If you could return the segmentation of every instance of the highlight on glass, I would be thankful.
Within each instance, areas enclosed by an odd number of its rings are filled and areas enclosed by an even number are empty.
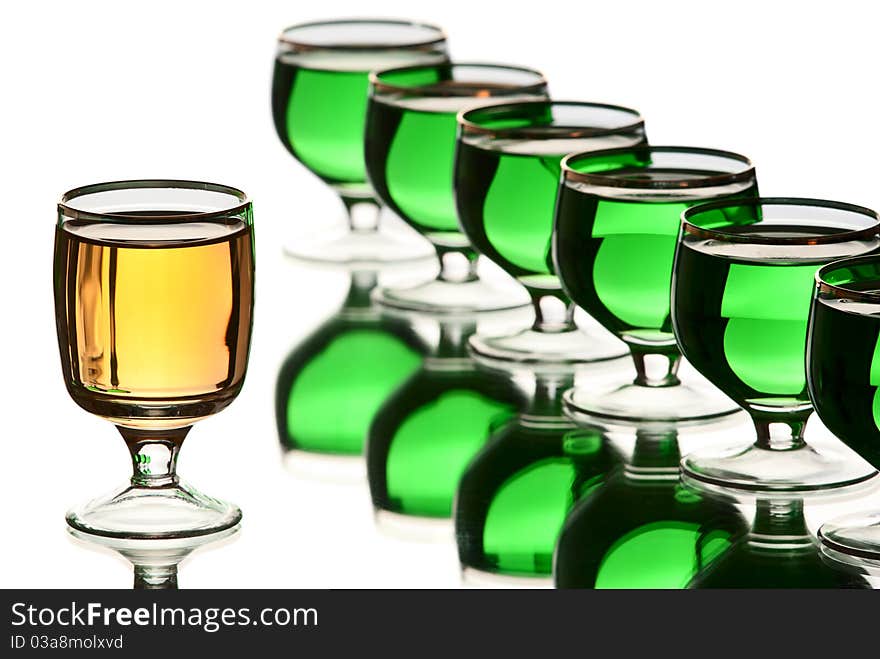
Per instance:
[[[874,253],[880,246],[878,213],[863,207],[833,201],[793,198],[756,198],[713,202],[684,211],[673,273],[672,298],[672,324],[680,348],[692,365],[751,415],[758,436],[753,443],[719,454],[695,452],[682,461],[684,476],[704,485],[757,491],[808,492],[855,484],[874,476],[877,471],[856,457],[811,446],[804,439],[804,428],[813,410],[805,374],[805,346],[815,273],[822,266],[837,259]]]
[[[299,24],[285,29],[279,37],[272,84],[272,112],[276,131],[282,143],[296,159],[338,193],[347,211],[348,226],[334,229],[320,222],[309,228],[314,235],[301,237],[285,249],[300,259],[341,263],[374,263],[393,262],[430,256],[430,249],[380,226],[380,205],[367,181],[364,162],[364,128],[370,71],[416,64],[434,64],[447,60],[445,33],[438,27],[415,22],[383,19],[343,19]]]
[[[638,112],[627,108],[595,103],[536,100],[488,106],[459,114],[459,136],[454,179],[457,207],[462,229],[477,251],[493,261],[527,289],[536,317],[531,327],[499,336],[473,336],[470,346],[478,356],[491,359],[529,363],[577,364],[606,360],[626,355],[626,346],[601,330],[580,331],[574,321],[575,305],[563,291],[551,258],[553,219],[563,157],[568,153],[627,147],[646,143],[644,124]]]
[[[241,391],[247,366],[252,324],[254,277],[252,204],[241,190],[211,183],[168,180],[136,180],[89,185],[66,192],[59,204],[55,237],[54,278],[56,321],[63,376],[69,394],[80,407],[115,424],[130,451],[133,473],[129,482],[111,493],[68,512],[67,523],[77,532],[91,536],[136,539],[177,539],[221,533],[237,525],[242,515],[237,507],[205,495],[181,481],[175,470],[180,447],[194,423],[226,408]]]
[[[645,146],[568,155],[563,161],[553,233],[553,260],[564,289],[572,300],[628,345],[635,367],[635,379],[597,387],[571,389],[565,397],[566,412],[585,423],[655,421],[699,424],[737,411],[734,402],[700,379],[680,380],[677,374],[682,357],[673,335],[670,313],[670,282],[681,211],[697,203],[720,198],[746,198],[758,195],[755,169],[745,156],[709,148]]]
[[[371,89],[366,122],[366,163],[369,179],[380,199],[433,244],[441,268],[435,279],[410,287],[381,288],[376,295],[380,303],[398,309],[436,313],[464,313],[515,308],[527,304],[527,298],[514,287],[494,286],[478,277],[477,255],[460,226],[453,189],[453,172],[458,112],[502,100],[520,100],[547,97],[547,84],[542,74],[529,69],[491,64],[444,63],[439,65],[406,67],[376,72],[370,75]]]
[[[807,339],[807,384],[811,400],[820,419],[838,438],[875,468],[880,468],[880,338],[880,254],[836,261],[820,269],[816,275]],[[880,510],[853,515],[827,523],[819,531],[826,553],[847,563],[880,562]]]

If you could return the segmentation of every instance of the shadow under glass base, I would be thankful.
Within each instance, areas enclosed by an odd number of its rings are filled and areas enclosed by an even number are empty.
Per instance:
[[[383,229],[381,224],[378,230],[353,231],[346,227],[332,229],[326,233],[306,235],[292,239],[283,246],[285,254],[300,261],[315,263],[346,265],[377,265],[419,261],[435,258],[435,252],[428,242],[417,237],[408,238],[390,230]]]
[[[850,565],[870,567],[875,571],[880,569],[880,511],[853,514],[826,523],[820,528],[818,536],[822,544],[823,553],[833,559]]]
[[[733,490],[763,493],[803,493],[837,489],[862,483],[874,477],[878,472],[859,458],[842,455],[806,444],[796,449],[772,450],[753,444],[745,448],[736,449],[720,454],[705,454],[698,451],[687,456],[681,461],[682,475],[686,481],[693,481],[698,487],[706,486],[725,491]]]
[[[576,387],[563,394],[563,411],[576,422],[589,424],[598,421],[614,421],[627,423],[642,422],[666,422],[678,424],[699,423],[738,413],[741,408],[714,388],[684,383],[666,387],[648,387],[630,383],[606,388],[591,388]]]
[[[67,513],[66,518],[68,525],[77,531],[93,536],[139,540],[179,539],[211,535],[234,527],[241,521],[242,513],[238,507],[206,496],[184,483],[179,481],[166,486],[138,487],[130,483],[108,495],[96,499]]]
[[[372,298],[381,305],[394,309],[434,314],[468,314],[480,312],[508,310],[526,306],[530,303],[524,290],[512,287],[507,288],[496,286],[482,279],[460,282],[453,282],[437,279],[409,287],[387,287],[376,290]]]
[[[628,352],[626,345],[612,336],[589,332],[581,329],[557,332],[540,332],[533,329],[525,329],[513,334],[498,336],[473,335],[469,340],[470,348],[476,356],[495,361],[529,364],[542,364],[577,365],[612,360],[625,356]]]

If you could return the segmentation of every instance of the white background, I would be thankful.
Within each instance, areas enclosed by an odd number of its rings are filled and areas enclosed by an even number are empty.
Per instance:
[[[63,514],[67,506],[105,491],[124,479],[129,469],[124,446],[112,426],[83,412],[68,398],[61,381],[53,318],[51,264],[55,203],[65,189],[97,181],[149,177],[205,179],[244,188],[254,198],[258,245],[257,312],[250,371],[244,393],[224,414],[197,425],[183,449],[181,473],[204,491],[238,502],[246,514],[243,534],[227,546],[195,556],[180,570],[183,587],[445,587],[459,584],[453,544],[413,544],[385,537],[374,529],[365,485],[339,487],[296,478],[282,468],[273,421],[273,387],[278,366],[290,347],[337,306],[346,286],[345,275],[297,268],[282,260],[278,244],[297,230],[326,227],[342,212],[332,192],[291,158],[276,138],[270,117],[269,94],[275,39],[283,26],[312,19],[367,15],[419,19],[445,26],[454,59],[527,65],[545,71],[554,97],[631,105],[644,113],[651,142],[725,148],[749,155],[756,162],[763,194],[818,196],[879,207],[877,105],[877,19],[864,2],[617,2],[613,0],[566,2],[296,2],[149,1],[145,3],[33,1],[3,3],[0,18],[0,195],[3,206],[0,251],[0,385],[2,468],[0,472],[0,587],[129,587],[130,567],[108,554],[84,548],[66,537]]]

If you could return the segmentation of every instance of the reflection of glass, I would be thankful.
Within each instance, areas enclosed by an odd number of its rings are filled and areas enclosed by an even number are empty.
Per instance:
[[[72,536],[93,546],[99,546],[116,551],[132,564],[134,575],[134,589],[146,589],[150,590],[178,588],[178,565],[195,550],[209,543],[216,547],[216,542],[234,536],[240,527],[235,526],[208,536],[195,536],[183,538],[144,540],[108,537],[82,533],[71,527],[69,529]]]
[[[396,242],[394,235],[379,231],[379,206],[367,181],[364,164],[364,118],[366,111],[369,71],[420,63],[435,63],[446,59],[445,34],[437,27],[412,22],[380,20],[340,20],[301,24],[285,29],[279,39],[272,86],[272,112],[277,133],[281,141],[294,157],[333,188],[342,198],[349,215],[349,226],[342,234],[322,235],[319,241],[300,241],[291,250],[296,256],[313,260],[339,262],[385,262],[425,255],[412,252],[409,244]]]
[[[689,584],[689,588],[870,588],[869,584],[859,576],[832,568],[823,562],[815,539],[807,529],[803,514],[803,503],[801,499],[772,501],[759,499],[752,529],[717,560],[699,572]]]
[[[379,198],[434,245],[441,265],[437,279],[409,288],[384,288],[378,292],[382,304],[407,310],[464,313],[483,310],[512,308],[524,304],[518,291],[495,289],[477,277],[477,255],[460,229],[453,191],[453,168],[457,128],[456,115],[458,111],[503,99],[546,98],[546,82],[541,74],[527,69],[493,65],[463,64],[442,64],[434,66],[419,66],[376,72],[371,75],[371,91],[366,120],[366,165],[369,178]]]
[[[639,429],[631,461],[591,495],[580,502],[568,517],[557,546],[554,573],[556,586],[562,588],[684,588],[696,573],[724,554],[734,540],[746,531],[748,525],[734,506],[719,498],[699,494],[685,488],[679,482],[679,448],[676,432]]]
[[[382,521],[382,512],[433,518],[449,518],[452,513],[452,501],[461,475],[472,457],[484,446],[493,430],[511,419],[524,404],[524,397],[516,385],[504,375],[479,370],[467,354],[467,340],[474,330],[473,323],[442,322],[438,348],[434,355],[425,359],[422,368],[399,388],[380,408],[370,428],[366,451],[369,483],[374,505]]]
[[[371,303],[370,294],[376,284],[376,273],[371,271],[352,272],[349,292],[341,310],[324,323],[290,353],[281,367],[276,386],[276,418],[279,437],[283,448],[337,455],[361,455],[369,427],[378,409],[397,387],[418,370],[427,347],[405,319],[384,315]]]
[[[620,457],[601,432],[577,428],[562,415],[561,394],[573,384],[573,376],[551,378],[539,376],[534,397],[528,409],[496,433],[470,464],[462,477],[456,496],[455,521],[459,555],[467,580],[472,572],[531,577],[550,577],[553,551],[565,518],[575,502],[594,490],[620,461]]]
[[[578,331],[573,318],[575,307],[563,292],[550,257],[554,208],[559,185],[561,160],[567,153],[630,146],[646,142],[643,120],[636,111],[621,107],[589,103],[536,100],[483,107],[462,113],[459,118],[459,140],[455,164],[455,195],[461,226],[475,248],[514,277],[527,289],[535,312],[533,327],[501,336],[474,336],[470,344],[483,357],[521,362],[575,363],[596,361],[625,355],[625,346],[608,335]]]
[[[66,193],[58,207],[54,265],[56,319],[63,373],[68,392],[82,408],[115,423],[130,450],[134,473],[128,485],[68,513],[67,522],[80,532],[101,536],[142,539],[184,538],[215,533],[236,525],[242,516],[238,508],[201,494],[179,480],[175,470],[178,452],[193,423],[226,408],[238,394],[243,384],[249,350],[253,301],[253,237],[251,204],[242,192],[225,186],[184,181],[128,181],[87,186]]]
[[[681,211],[698,202],[716,198],[754,196],[757,192],[755,171],[746,157],[722,151],[695,148],[647,146],[570,155],[563,161],[563,178],[559,191],[553,247],[557,273],[570,297],[605,327],[627,343],[636,367],[636,380],[603,388],[573,389],[566,397],[566,409],[576,417],[589,419],[687,421],[712,418],[735,412],[735,405],[717,391],[699,382],[680,382],[677,373],[681,357],[672,332],[669,301],[670,280]]]
[[[805,443],[802,432],[813,409],[807,391],[804,363],[808,316],[815,272],[821,265],[843,257],[868,253],[880,247],[878,215],[858,206],[816,200],[764,199],[713,202],[684,212],[673,278],[672,311],[675,335],[683,353],[693,366],[746,410],[754,421],[758,436],[754,444],[718,456],[691,454],[683,462],[685,475],[711,485],[755,490],[810,491],[859,482],[877,473],[858,460],[819,450]]]
[[[807,341],[807,382],[811,400],[821,420],[841,440],[876,468],[880,468],[880,256],[872,255],[833,263],[820,269],[816,276]],[[859,559],[880,561],[880,512],[856,515],[824,525],[819,532],[823,543],[834,551]]]

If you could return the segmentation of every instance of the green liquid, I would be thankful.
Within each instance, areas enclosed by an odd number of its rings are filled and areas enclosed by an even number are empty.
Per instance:
[[[367,449],[368,480],[375,508],[403,514],[430,517],[449,517],[452,513],[452,502],[460,478],[470,460],[485,445],[493,431],[510,420],[523,405],[523,397],[514,384],[504,376],[478,370],[466,356],[466,335],[455,340],[452,350],[427,360],[423,368],[400,387],[380,408],[370,428]]]
[[[823,423],[840,439],[874,467],[880,466],[880,305],[862,302],[817,299],[813,303],[807,354],[808,378],[812,400]],[[880,280],[860,282],[857,287],[862,290],[880,290]]]
[[[511,154],[481,148],[461,141],[457,157],[455,186],[457,191],[462,227],[475,248],[515,277],[537,274],[553,274],[550,246],[553,224],[553,214],[560,171],[561,154],[538,156]]]
[[[400,216],[416,229],[425,234],[447,234],[451,237],[460,236],[452,184],[453,162],[457,125],[455,111],[433,112],[411,109],[372,99],[367,118],[368,139],[366,154],[371,181],[380,197]],[[462,99],[463,105],[470,99]]]
[[[514,276],[551,275],[555,273],[551,255],[551,242],[562,158],[569,152],[602,148],[599,138],[556,138],[551,140],[529,139],[510,140],[511,144],[506,146],[487,137],[469,137],[459,141],[455,170],[455,186],[461,225],[474,247]],[[627,137],[613,137],[606,139],[608,146],[634,144],[643,139],[641,135]]]
[[[390,50],[373,52],[347,52],[317,51],[313,53],[281,53],[275,60],[272,90],[272,109],[276,132],[284,145],[302,164],[331,185],[363,192],[369,191],[364,160],[364,126],[368,99],[370,71],[397,66],[433,62],[444,59],[443,53],[422,53]]]
[[[698,241],[687,238],[679,245],[673,294],[676,335],[684,355],[703,375],[743,407],[752,404],[774,407],[809,405],[804,366],[808,316],[815,272],[826,261],[749,259],[720,254],[710,241]],[[840,244],[838,253],[826,260],[864,252],[865,244]],[[777,229],[789,235],[814,235],[818,229],[787,226]],[[759,230],[763,233],[773,232],[774,228],[761,223]]]
[[[672,330],[670,312],[670,283],[681,212],[696,203],[721,198],[708,196],[676,202],[621,200],[586,193],[567,183],[560,187],[554,246],[557,271],[570,297],[609,330],[623,336],[632,335],[672,341]],[[621,169],[620,177],[637,174],[651,176],[650,166],[633,170]],[[754,186],[736,195],[753,196],[758,192]]]
[[[354,282],[347,304],[339,314],[322,325],[287,357],[281,368],[276,385],[276,423],[283,448],[344,455],[358,455],[362,453],[370,424],[384,401],[405,381],[419,369],[425,349],[420,339],[405,322],[381,316],[369,307],[369,292],[375,280],[359,288]]]
[[[521,417],[495,434],[470,464],[461,480],[456,499],[456,535],[461,565],[488,572],[524,576],[550,576],[554,547],[565,519],[574,504],[597,488],[620,461],[619,455],[600,433],[568,426],[561,417],[543,417],[543,424],[530,414],[527,421]]]
[[[835,569],[823,561],[817,544],[807,531],[800,501],[777,505],[759,500],[752,533],[738,541],[720,558],[700,571],[688,584],[688,588],[850,588],[869,589],[870,585],[860,576]]]
[[[639,437],[632,463],[669,470],[670,478],[634,478],[625,470],[620,470],[590,496],[584,498],[569,515],[560,537],[556,552],[555,583],[559,588],[606,588],[610,589],[643,588],[683,589],[697,573],[724,554],[737,537],[745,533],[747,525],[734,506],[724,501],[702,496],[683,488],[677,481],[677,467],[680,457],[675,439],[648,439]]]
[[[453,187],[454,165],[458,127],[456,116],[460,110],[471,108],[487,99],[478,100],[487,91],[500,95],[491,101],[522,100],[523,96],[544,98],[547,89],[518,95],[517,87],[504,83],[454,80],[454,67],[440,66],[394,76],[392,82],[412,91],[390,93],[375,91],[368,105],[366,123],[366,162],[370,180],[379,197],[409,224],[435,242],[464,247],[469,243],[461,232]]]

